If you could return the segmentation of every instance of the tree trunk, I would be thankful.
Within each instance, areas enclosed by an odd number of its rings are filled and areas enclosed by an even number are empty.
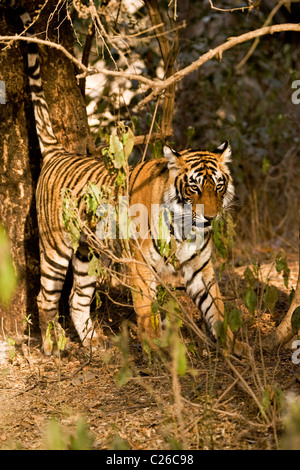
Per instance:
[[[39,269],[38,234],[35,204],[35,190],[40,168],[40,153],[37,139],[33,112],[26,74],[26,43],[14,42],[10,48],[1,47],[0,56],[0,78],[6,87],[5,104],[0,104],[0,153],[2,157],[0,161],[0,222],[4,224],[10,237],[12,254],[19,279],[18,286],[10,306],[6,308],[0,305],[0,335],[22,335],[24,331],[23,319],[30,314],[37,326],[37,313],[36,296],[39,290]],[[40,50],[41,60],[41,72],[47,101],[49,106],[55,132],[67,150],[82,154],[86,153],[88,141],[88,129],[84,102],[76,81],[74,66],[61,52],[43,46]],[[47,36],[50,40],[59,42],[71,52],[73,52],[73,36],[70,24],[64,17],[64,11],[55,12],[57,1],[49,0],[35,26],[35,32],[47,31]],[[13,35],[21,31],[18,20],[10,10],[0,8],[0,34]],[[36,1],[22,1],[23,6],[33,18],[40,2]],[[43,34],[38,37],[45,39]]]

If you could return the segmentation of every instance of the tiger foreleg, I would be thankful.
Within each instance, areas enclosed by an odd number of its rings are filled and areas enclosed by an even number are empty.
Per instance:
[[[48,246],[47,256],[42,246],[40,250],[41,270],[41,286],[37,301],[39,313],[39,324],[42,338],[43,350],[46,355],[50,355],[56,347],[57,339],[60,335],[61,328],[58,322],[58,318],[59,302],[64,283],[65,278],[67,271],[69,262],[67,258],[58,258],[58,256],[52,256],[51,250]]]
[[[218,285],[215,276],[211,260],[198,256],[191,262],[190,266],[186,262],[183,272],[183,276],[187,292],[201,312],[203,319],[210,334],[216,342],[218,338],[218,325],[224,322],[224,305]],[[242,355],[244,347],[239,341],[235,340],[233,333],[227,325],[225,344],[225,348],[237,355]]]
[[[156,284],[152,271],[145,266],[139,266],[135,263],[132,263],[129,270],[129,277],[128,277],[131,287],[134,308],[137,316],[137,331],[138,339],[143,345],[146,341],[150,346],[150,347],[155,349],[157,346],[154,340],[161,336],[161,317],[154,307],[154,303],[156,295]]]

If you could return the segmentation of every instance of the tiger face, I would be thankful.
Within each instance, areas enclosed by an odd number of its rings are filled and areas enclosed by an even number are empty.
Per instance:
[[[193,219],[197,218],[207,223],[215,217],[220,215],[222,208],[226,207],[233,197],[234,191],[227,163],[230,162],[231,149],[227,140],[213,152],[194,150],[185,150],[179,153],[167,147],[164,148],[164,155],[168,162],[168,166],[174,182],[174,197],[177,203],[190,205],[192,208]]]

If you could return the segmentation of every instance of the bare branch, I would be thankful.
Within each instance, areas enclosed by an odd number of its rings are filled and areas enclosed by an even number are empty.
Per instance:
[[[223,8],[215,7],[212,1],[213,0],[209,0],[210,5],[213,10],[215,10],[225,12],[229,12],[240,11],[244,12],[246,10],[250,10],[255,8],[255,6],[250,1],[250,5],[246,6],[230,8]]]
[[[291,31],[300,32],[300,24],[287,23],[283,24],[263,27],[256,30],[245,33],[239,36],[228,38],[227,42],[220,45],[204,54],[188,66],[176,72],[171,76],[164,80],[156,79],[152,80],[141,75],[137,74],[127,73],[123,71],[115,71],[104,69],[99,70],[95,67],[89,68],[85,66],[62,46],[53,42],[35,38],[27,38],[19,35],[11,36],[0,36],[0,42],[8,42],[20,40],[33,42],[50,47],[56,48],[68,57],[83,73],[76,78],[82,78],[85,76],[100,73],[109,76],[121,77],[125,79],[133,79],[143,83],[153,90],[147,97],[138,104],[138,107],[141,107],[155,98],[155,97],[174,84],[180,81],[186,76],[198,69],[204,64],[215,57],[221,57],[224,52],[242,43],[268,34],[272,34],[280,32]]]
[[[82,55],[82,64],[88,68],[89,58],[95,34],[95,25],[92,23],[89,27],[88,32],[85,43]],[[85,77],[84,77],[80,79],[79,84],[81,91],[82,95],[85,96],[85,86],[86,82]]]
[[[285,23],[285,24],[276,25],[259,28],[259,29],[245,33],[239,36],[228,38],[227,42],[209,51],[201,56],[195,61],[185,68],[178,71],[172,76],[156,85],[155,90],[142,101],[139,103],[139,107],[143,106],[147,103],[152,100],[160,93],[175,82],[179,82],[186,76],[198,69],[205,63],[215,57],[222,57],[223,52],[234,47],[239,44],[268,34],[273,34],[278,32],[293,31],[300,32],[300,24]]]
[[[148,85],[148,87],[155,89],[160,84],[160,80],[152,80],[145,77],[141,75],[129,73],[122,71],[114,71],[106,69],[102,69],[100,70],[95,67],[87,67],[81,62],[77,59],[61,45],[54,42],[49,41],[31,37],[30,38],[17,35],[13,36],[0,36],[0,42],[8,42],[22,40],[20,41],[32,42],[54,48],[60,51],[70,59],[83,73],[77,76],[77,79],[81,79],[88,75],[91,75],[101,73],[105,75],[119,77],[126,79],[132,79],[137,80]]]

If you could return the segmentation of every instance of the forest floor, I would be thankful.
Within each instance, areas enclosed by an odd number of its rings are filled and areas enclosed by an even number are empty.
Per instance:
[[[74,338],[65,357],[45,357],[41,352],[39,342],[34,340],[15,346],[13,357],[0,367],[0,449],[130,449],[134,450],[197,449],[277,449],[282,445],[284,404],[289,396],[300,396],[300,365],[293,364],[291,348],[282,348],[274,354],[261,353],[260,340],[269,333],[284,315],[288,308],[288,295],[290,288],[296,286],[298,267],[296,253],[288,257],[288,265],[290,269],[289,289],[285,288],[281,276],[275,269],[267,254],[262,250],[260,254],[262,275],[269,278],[279,291],[279,298],[273,313],[264,312],[247,326],[248,343],[253,347],[253,357],[238,359],[223,356],[207,349],[204,344],[199,343],[197,353],[188,352],[188,371],[179,378],[165,362],[153,361],[150,365],[133,340],[126,359],[115,343],[111,341],[105,350],[98,351],[90,357]],[[110,323],[107,332],[114,335],[118,332],[122,308],[116,306],[117,320]],[[122,386],[116,379],[121,372],[125,374],[130,370]],[[240,264],[235,273],[242,275],[247,265]],[[221,283],[222,291],[226,283],[226,277]]]

